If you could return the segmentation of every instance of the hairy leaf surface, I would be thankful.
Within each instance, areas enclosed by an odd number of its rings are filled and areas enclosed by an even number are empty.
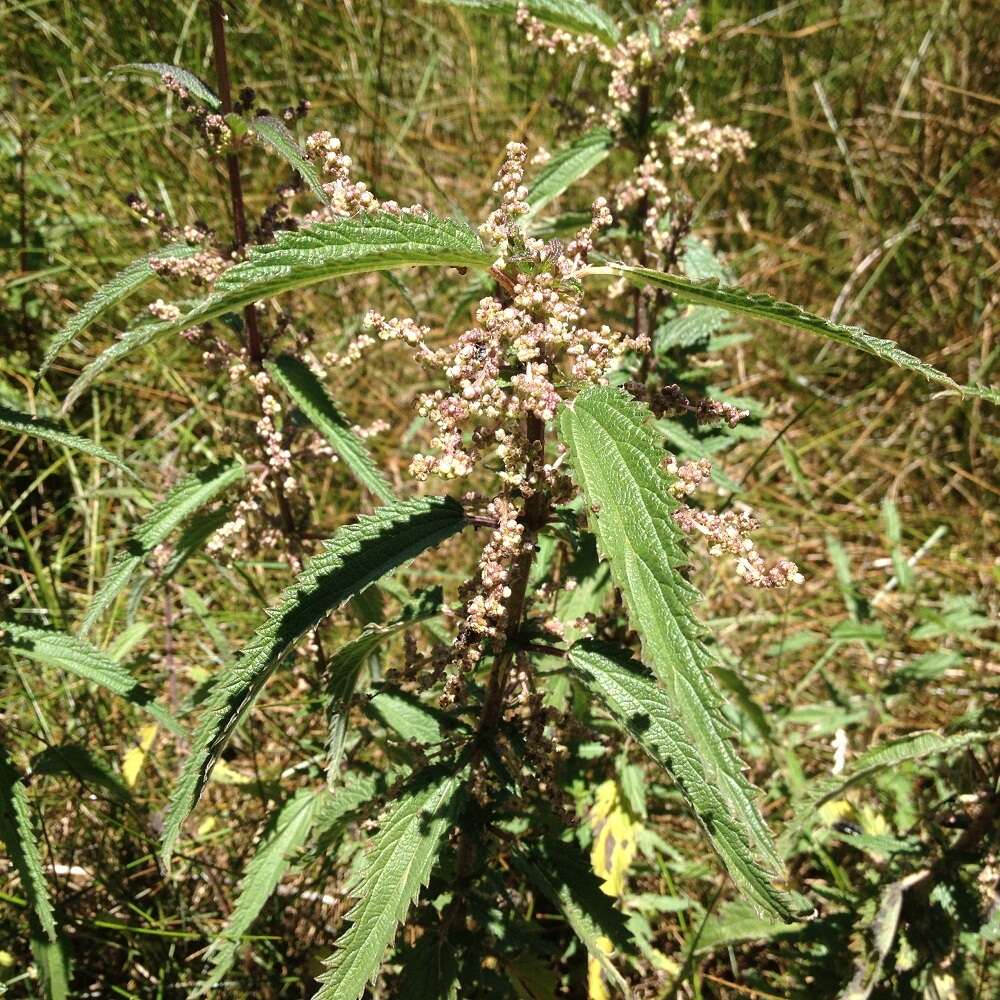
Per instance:
[[[136,478],[122,460],[105,449],[86,438],[68,432],[55,422],[41,417],[36,417],[0,405],[0,429],[19,434],[27,434],[98,458],[114,466],[131,477]]]
[[[174,65],[163,63],[131,63],[117,66],[110,71],[109,75],[123,75],[134,74],[157,77],[162,81],[165,76],[170,75],[193,96],[197,98],[214,110],[219,110],[221,106],[221,101],[199,78],[189,71]]]
[[[785,918],[789,910],[771,885],[783,869],[731,741],[731,729],[721,713],[722,697],[710,672],[711,660],[702,640],[703,630],[692,609],[699,595],[679,570],[688,561],[683,535],[671,516],[678,505],[668,492],[670,480],[659,464],[663,456],[662,445],[648,425],[649,412],[614,388],[595,388],[582,391],[560,416],[560,436],[569,449],[572,469],[593,512],[592,528],[628,608],[630,621],[642,639],[643,658],[664,685],[664,697],[692,752],[704,762],[704,777],[729,813],[738,820],[740,852],[719,853],[733,876],[759,905]],[[716,815],[699,815],[702,824],[712,833]]]
[[[689,733],[690,724],[681,717],[673,701],[639,663],[630,659],[625,651],[609,645],[583,642],[570,649],[570,660],[576,673],[615,719],[659,765],[667,769],[687,799],[737,886],[760,908],[785,919],[791,916],[788,902],[774,886],[781,868],[761,819],[746,814],[755,809],[751,788],[739,772],[731,774],[732,762],[724,759],[722,767],[703,755]],[[733,807],[734,797],[741,800],[738,810]]]
[[[315,196],[325,204],[329,204],[329,197],[323,187],[321,178],[317,169],[305,156],[293,135],[281,120],[270,116],[259,116],[248,121],[248,130],[256,139],[279,155],[301,176]]]
[[[392,501],[394,496],[391,486],[373,460],[366,446],[341,414],[318,378],[305,363],[289,355],[282,355],[267,367],[274,379],[284,388],[304,414],[323,436],[363,486],[385,503]]]
[[[424,0],[424,2],[442,3],[481,10],[485,12],[508,15],[513,18],[521,6],[525,7],[536,18],[546,24],[577,34],[594,35],[607,44],[614,44],[619,38],[619,29],[613,20],[598,6],[585,0]]]
[[[610,262],[605,267],[591,268],[591,273],[619,274],[640,287],[648,285],[665,289],[683,301],[777,322],[783,325],[794,327],[849,346],[921,375],[929,380],[965,394],[977,396],[1000,404],[1000,390],[984,386],[962,386],[944,373],[903,350],[894,342],[874,337],[859,327],[841,325],[808,312],[800,307],[775,299],[768,295],[750,293],[739,287],[722,285],[713,279],[701,282],[655,270]]]
[[[27,658],[70,672],[119,696],[141,708],[171,732],[181,733],[182,729],[172,715],[154,701],[152,693],[137,682],[127,670],[83,639],[53,630],[27,626],[17,623],[5,623],[0,634],[0,644]]]
[[[323,793],[311,788],[303,788],[287,801],[267,825],[253,858],[247,866],[236,904],[220,936],[215,939],[205,957],[212,965],[210,975],[199,984],[198,996],[212,991],[231,968],[241,941],[289,868],[294,853],[301,848],[310,833]]]
[[[6,846],[8,855],[19,875],[21,886],[29,905],[33,921],[37,921],[38,928],[48,941],[57,942],[57,931],[38,845],[39,839],[34,830],[25,786],[22,776],[14,766],[5,747],[0,746],[0,834]]]
[[[152,552],[189,516],[243,478],[246,469],[238,462],[222,462],[191,474],[171,489],[163,501],[155,505],[143,522],[132,531],[124,548],[117,556],[89,607],[80,629],[80,635],[84,636],[127,584],[133,573]]]
[[[388,504],[375,513],[341,529],[325,546],[325,551],[313,559],[232,664],[225,668],[213,687],[189,757],[171,797],[160,855],[166,868],[183,823],[197,801],[211,771],[234,730],[283,656],[311,629],[350,598],[386,574],[465,527],[466,521],[461,506],[447,498],[425,498]]]
[[[327,970],[320,978],[321,987],[315,1000],[357,1000],[378,971],[386,949],[393,941],[397,927],[429,878],[443,841],[453,821],[458,804],[462,776],[442,768],[434,768],[423,772],[407,785],[394,800],[375,837],[363,871],[353,891],[358,900],[348,915],[350,926],[337,941],[337,950],[327,961]]]
[[[273,242],[252,247],[246,259],[225,272],[215,284],[213,293],[175,320],[141,324],[128,332],[89,364],[71,387],[64,402],[64,410],[69,408],[103,371],[128,354],[161,338],[288,291],[338,277],[411,266],[470,267],[484,270],[489,268],[496,256],[485,249],[475,231],[465,225],[430,215],[424,217],[378,211],[330,223],[318,223],[293,231],[278,231]]]
[[[155,250],[132,262],[101,287],[69,321],[50,343],[38,373],[40,378],[66,345],[83,332],[98,318],[115,305],[125,300],[156,276],[150,261],[161,259],[183,259],[199,253],[199,248],[181,243],[176,243]]]
[[[520,219],[525,225],[537,215],[539,211],[567,190],[571,185],[591,171],[607,157],[613,145],[611,133],[605,129],[594,129],[564,149],[557,151],[535,176],[526,200],[530,210]]]

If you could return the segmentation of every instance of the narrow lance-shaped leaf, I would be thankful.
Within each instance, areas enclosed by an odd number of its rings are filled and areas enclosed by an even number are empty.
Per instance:
[[[188,476],[170,490],[164,500],[155,505],[143,522],[132,531],[123,551],[117,556],[89,607],[80,629],[80,635],[84,636],[127,584],[133,573],[152,552],[189,516],[243,478],[246,468],[237,462],[223,462],[208,467]]]
[[[0,405],[0,429],[19,434],[27,434],[70,449],[94,456],[114,466],[134,479],[135,477],[122,460],[105,449],[86,438],[68,432],[54,421],[13,410]]]
[[[395,621],[384,624],[372,623],[362,633],[342,646],[327,662],[324,675],[324,695],[326,706],[328,734],[327,777],[331,786],[337,783],[346,735],[347,705],[354,693],[362,667],[383,642],[407,628],[436,615],[440,611],[441,597],[440,587],[426,593],[422,600],[406,608]]]
[[[98,785],[107,790],[115,800],[124,803],[131,801],[131,793],[111,768],[85,747],[72,744],[65,744],[49,747],[31,759],[31,778],[41,775],[67,775],[87,785]]]
[[[363,486],[385,503],[395,498],[391,487],[373,460],[365,444],[340,413],[319,379],[305,363],[289,355],[283,355],[267,366],[269,373],[284,388],[304,414],[323,436]]]
[[[349,275],[414,266],[469,267],[488,270],[496,256],[485,249],[476,233],[470,227],[427,214],[395,214],[379,211],[329,223],[318,223],[293,231],[287,230],[277,233],[273,242],[252,247],[246,259],[225,272],[215,283],[214,292],[177,319],[143,324],[129,331],[87,366],[68,392],[63,409],[68,409],[105,369],[128,354],[163,337],[290,290]]]
[[[82,333],[98,318],[112,307],[128,298],[156,276],[152,260],[185,259],[199,252],[197,247],[176,243],[155,250],[132,262],[102,286],[98,290],[53,339],[48,348],[38,373],[40,378],[66,345]]]
[[[737,822],[741,837],[740,855],[719,853],[732,874],[759,905],[787,919],[789,910],[771,884],[780,877],[782,866],[731,741],[732,732],[721,711],[722,697],[710,672],[711,659],[702,641],[703,628],[694,616],[693,605],[699,596],[679,571],[688,561],[683,535],[671,516],[678,505],[669,493],[670,479],[660,466],[664,454],[661,443],[648,425],[649,411],[613,388],[595,388],[582,391],[560,416],[560,436],[568,448],[573,472],[593,513],[591,527],[628,608],[630,621],[642,639],[643,658],[663,684],[673,717],[683,728],[683,738],[703,761],[705,777]],[[699,816],[709,830],[716,817]],[[743,854],[753,861],[752,867],[743,863]]]
[[[730,803],[731,797],[720,785],[718,770],[709,759],[703,757],[688,731],[689,727],[665,692],[645,670],[624,651],[608,645],[586,642],[573,646],[569,654],[574,671],[618,723],[630,734],[649,756],[669,772],[688,801],[737,886],[751,898],[757,907],[784,917],[790,916],[787,900],[774,887],[777,871],[769,844],[765,844],[763,861],[756,849],[756,829],[745,822],[741,813],[733,810]],[[749,791],[736,788],[733,793],[749,798]]]
[[[529,207],[528,211],[521,219],[522,224],[526,224],[536,216],[538,212],[598,165],[609,155],[613,142],[611,134],[607,129],[595,129],[581,137],[569,146],[554,153],[537,174],[530,187],[526,201]]]
[[[315,196],[325,204],[329,204],[329,197],[323,187],[321,178],[316,168],[305,156],[295,138],[281,120],[268,116],[259,116],[248,121],[248,130],[258,141],[278,154],[301,176]]]
[[[811,313],[795,305],[777,300],[766,294],[755,294],[738,287],[721,285],[714,280],[700,282],[660,271],[612,262],[602,266],[589,268],[583,274],[604,274],[620,276],[641,287],[647,285],[665,289],[681,300],[780,323],[844,344],[921,375],[930,380],[967,395],[974,395],[1000,405],[1000,390],[984,386],[963,386],[942,372],[901,349],[896,343],[870,335],[863,328],[838,324]]]
[[[200,100],[213,110],[220,110],[221,101],[200,79],[189,71],[174,65],[163,63],[131,63],[116,66],[109,72],[108,76],[122,76],[132,74],[158,77],[161,81],[166,77],[170,77],[187,90],[189,94]]]
[[[61,632],[14,623],[5,623],[0,630],[0,646],[5,646],[16,653],[38,662],[64,670],[101,687],[123,698],[141,708],[171,732],[179,734],[184,731],[170,713],[154,702],[152,693],[139,684],[126,669],[84,640]]]
[[[302,847],[309,835],[323,794],[311,788],[303,788],[287,801],[268,824],[241,881],[238,899],[225,927],[212,944],[204,959],[212,965],[211,973],[199,983],[196,995],[204,995],[213,990],[230,969],[241,941],[278,885],[290,866],[294,853]]]
[[[509,15],[512,19],[521,7],[526,8],[531,15],[546,24],[575,34],[595,36],[606,44],[614,44],[619,38],[619,29],[609,15],[597,5],[586,0],[424,0],[424,2],[441,3],[480,10],[487,13]]]
[[[612,899],[602,892],[599,880],[583,859],[576,856],[572,844],[544,842],[536,843],[530,850],[517,850],[512,856],[513,864],[560,910],[592,958],[596,960],[621,995],[629,997],[631,993],[625,980],[612,963],[605,948],[607,940],[620,949],[627,947],[628,939],[624,916],[614,907]]]
[[[22,776],[13,765],[5,747],[0,746],[0,834],[20,879],[22,888],[29,905],[32,921],[37,923],[37,929],[50,943],[57,940],[56,926],[38,846],[38,838],[33,828],[28,800]]]
[[[225,668],[213,687],[187,761],[171,797],[160,853],[165,867],[169,866],[170,857],[183,823],[197,801],[218,758],[235,729],[284,655],[312,628],[357,593],[428,548],[461,530],[467,523],[461,506],[448,498],[425,498],[389,504],[343,528],[326,544],[324,552],[313,559],[232,664]]]
[[[462,776],[439,767],[422,772],[396,796],[375,837],[363,871],[353,891],[358,900],[348,915],[350,926],[337,941],[337,950],[326,962],[327,970],[320,978],[321,985],[315,1000],[357,1000],[378,971],[386,949],[392,942],[398,925],[429,878],[444,838],[452,824],[458,804]]]

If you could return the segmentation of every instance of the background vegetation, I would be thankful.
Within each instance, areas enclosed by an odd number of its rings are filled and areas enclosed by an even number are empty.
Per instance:
[[[918,729],[997,728],[1000,426],[988,404],[940,394],[918,377],[781,329],[743,325],[755,335],[721,355],[716,384],[763,405],[765,433],[728,453],[726,466],[780,549],[803,567],[805,587],[768,594],[745,589],[714,563],[695,568],[708,619],[742,701],[738,719],[773,826],[786,827],[792,797],[808,778],[830,774],[834,732],[845,729],[852,754]],[[991,0],[852,0],[779,4],[704,0],[705,55],[685,67],[693,100],[709,118],[746,127],[757,142],[746,162],[700,178],[690,193],[700,227],[748,286],[860,323],[965,382],[996,383],[1000,360],[997,320],[1000,231],[996,213],[1000,29]],[[25,0],[0,10],[2,93],[0,232],[5,258],[0,309],[0,404],[31,400],[50,413],[86,358],[64,353],[38,389],[31,377],[50,338],[98,285],[153,245],[124,204],[130,192],[163,206],[172,219],[228,229],[225,170],[193,141],[176,104],[142,84],[104,78],[119,63],[159,60],[211,77],[211,38],[202,3],[104,4]],[[19,767],[34,761],[30,795],[54,897],[73,944],[75,996],[179,996],[227,913],[269,804],[322,742],[322,724],[297,694],[311,683],[304,665],[278,675],[203,802],[179,879],[163,881],[153,861],[155,838],[182,747],[160,736],[146,744],[142,719],[85,683],[13,656],[1,663],[2,739]],[[233,4],[229,40],[233,79],[274,110],[309,99],[307,126],[339,134],[376,192],[477,221],[508,139],[551,147],[573,136],[571,112],[588,81],[528,49],[516,28],[474,13],[388,0]],[[911,870],[945,861],[956,828],[981,834],[972,846],[984,893],[997,883],[995,830],[974,825],[999,776],[996,742],[892,769],[843,800],[842,815],[810,820],[810,845],[792,871],[842,905],[844,933],[833,941],[773,936],[736,915],[705,925],[726,901],[690,821],[671,809],[641,817],[651,861],[637,862],[630,893],[677,901],[640,912],[657,950],[677,964],[649,996],[836,996],[849,978],[883,885],[909,870],[902,842],[915,837],[923,852]],[[0,618],[72,628],[149,496],[118,473],[83,456],[15,435],[0,435]],[[215,566],[201,556],[154,599],[139,593],[134,625],[90,637],[178,706],[253,628],[257,610],[289,581],[286,565],[265,560]],[[198,355],[181,342],[137,355],[102,381],[72,414],[73,429],[125,457],[158,496],[203,452],[202,438],[256,419],[200,392]],[[338,880],[351,859],[341,852],[288,879],[256,923],[231,996],[306,996],[347,908]],[[997,925],[963,938],[962,899],[945,898],[908,917],[911,936],[941,935],[934,974],[910,984],[896,952],[894,988],[942,996],[997,995]],[[323,348],[341,346],[375,296],[385,314],[396,301],[432,326],[447,322],[447,288],[421,283],[412,291],[383,279],[316,289],[297,300]],[[385,418],[393,429],[370,443],[392,479],[403,482],[414,395],[405,378],[359,367],[344,376],[336,396],[359,425]],[[13,996],[35,995],[21,889],[10,865],[0,861],[0,972]],[[314,499],[314,530],[325,536],[357,510],[350,482],[333,466]],[[248,213],[257,218],[287,175],[282,161],[251,152]],[[98,775],[36,763],[46,747],[85,744],[108,770]],[[89,341],[107,343],[122,326],[110,315]],[[596,195],[608,178],[598,169],[585,185]]]

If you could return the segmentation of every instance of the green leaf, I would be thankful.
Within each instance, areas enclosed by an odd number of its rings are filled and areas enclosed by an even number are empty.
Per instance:
[[[156,276],[156,272],[151,265],[151,261],[163,259],[182,259],[196,255],[200,248],[181,243],[175,243],[153,251],[132,262],[102,286],[98,290],[53,339],[48,348],[38,372],[39,379],[67,344],[83,332],[98,318],[115,305],[123,301]]]
[[[22,776],[14,766],[5,747],[0,746],[0,834],[20,879],[22,889],[27,899],[33,924],[33,933],[38,932],[49,942],[57,942],[58,935],[38,846],[39,840],[34,830],[25,786]]]
[[[252,247],[245,260],[226,271],[216,282],[213,293],[175,320],[144,323],[131,330],[87,366],[68,391],[63,408],[68,409],[104,370],[128,354],[161,338],[291,290],[349,275],[414,266],[469,267],[487,270],[496,256],[485,249],[475,231],[467,226],[428,214],[424,217],[378,211],[330,223],[317,223],[294,231],[286,230],[277,233],[273,242]]]
[[[520,219],[523,224],[527,224],[547,205],[568,189],[571,185],[591,171],[607,157],[613,145],[613,137],[607,129],[594,129],[578,139],[571,145],[555,153],[537,174],[531,186],[526,200],[530,210]]]
[[[429,878],[443,841],[452,824],[458,805],[461,776],[441,767],[425,770],[399,792],[373,841],[364,869],[352,893],[358,900],[347,916],[352,925],[340,936],[335,953],[326,961],[327,970],[320,978],[321,985],[315,1000],[358,1000],[379,969],[386,949],[392,942],[398,925]]]
[[[394,496],[391,486],[374,462],[366,446],[343,417],[317,377],[304,362],[287,354],[281,356],[267,366],[270,374],[285,390],[304,414],[329,443],[362,485],[383,502],[391,502]]]
[[[441,742],[449,721],[446,715],[439,710],[423,704],[416,695],[383,686],[365,705],[366,714],[377,719],[384,725],[395,732],[405,741],[412,741],[425,746]]]
[[[267,825],[253,858],[249,863],[240,885],[239,896],[225,927],[206,953],[205,960],[212,964],[211,973],[198,985],[197,996],[209,993],[231,968],[242,940],[289,868],[293,854],[300,849],[309,835],[323,794],[311,788],[303,788],[287,801]]]
[[[154,550],[188,517],[244,477],[245,469],[241,463],[223,462],[208,467],[188,476],[170,490],[164,500],[155,505],[143,522],[132,530],[123,550],[117,556],[89,607],[80,629],[80,635],[84,636],[127,584],[133,573]]]
[[[83,639],[57,631],[8,622],[3,625],[0,644],[32,660],[67,671],[111,692],[141,708],[167,729],[177,735],[184,731],[170,713],[154,702],[152,693],[136,682],[129,672]]]
[[[385,776],[354,773],[346,774],[334,789],[328,788],[321,796],[314,821],[312,842],[304,859],[307,864],[322,857],[332,850],[354,813],[371,804],[373,799],[385,791]]]
[[[361,634],[341,647],[327,662],[324,679],[324,687],[328,732],[327,776],[331,786],[337,782],[346,734],[347,705],[354,693],[361,669],[382,643],[412,625],[436,615],[440,611],[441,588],[433,588],[422,600],[404,608],[398,619],[386,624],[372,623]]]
[[[72,744],[66,744],[50,747],[35,756],[31,762],[31,778],[42,775],[67,775],[86,785],[98,785],[107,790],[113,798],[122,803],[131,802],[131,793],[115,772],[85,747]]]
[[[282,157],[305,181],[311,190],[322,203],[329,204],[330,199],[323,187],[321,178],[316,168],[305,156],[295,138],[281,120],[268,116],[260,116],[247,121],[249,132],[259,141]]]
[[[754,294],[735,286],[726,286],[713,279],[701,282],[655,270],[608,261],[605,266],[590,268],[583,273],[620,275],[639,287],[649,285],[667,290],[679,299],[696,305],[716,307],[731,312],[772,321],[809,332],[852,347],[908,370],[963,394],[977,396],[1000,404],[1000,390],[979,386],[962,386],[939,370],[904,351],[894,342],[874,337],[859,327],[841,325],[808,312],[801,307],[777,300],[766,294]]]
[[[631,994],[626,981],[611,962],[601,939],[606,938],[618,949],[627,949],[629,940],[624,915],[614,907],[612,899],[601,891],[600,880],[569,843],[542,841],[527,849],[516,849],[512,855],[513,864],[563,913],[574,932],[622,995],[628,998]]]
[[[570,650],[570,661],[576,673],[622,728],[632,736],[645,752],[670,773],[695,813],[717,853],[739,889],[762,910],[786,920],[792,916],[786,896],[774,887],[783,868],[756,807],[754,790],[745,777],[723,731],[711,721],[711,713],[696,705],[689,705],[686,714],[636,661],[629,659],[627,652],[610,645],[583,641]],[[691,731],[699,726],[715,728],[715,747],[707,757]],[[693,711],[703,717],[695,722],[689,717]]]
[[[167,75],[171,76],[193,96],[197,98],[214,110],[221,109],[221,101],[200,79],[190,72],[180,67],[164,63],[132,63],[115,66],[107,76],[120,76],[134,74],[157,77],[161,80]]]
[[[415,946],[406,949],[397,957],[402,967],[395,995],[401,998],[412,998],[422,1000],[459,1000],[461,983],[455,945],[433,927],[426,930]]]
[[[0,429],[19,434],[27,434],[98,458],[114,466],[132,478],[136,478],[121,459],[90,440],[66,431],[59,424],[45,418],[32,416],[0,405]]]
[[[451,499],[432,497],[388,504],[375,513],[341,529],[325,546],[325,551],[312,560],[233,663],[224,669],[213,687],[187,761],[171,797],[163,834],[161,857],[166,868],[183,823],[197,801],[218,758],[235,729],[282,658],[310,630],[316,627],[327,615],[375,581],[463,528],[467,523],[461,506]]]
[[[584,0],[423,0],[423,2],[446,3],[452,6],[468,7],[490,13],[510,15],[513,19],[520,7],[526,7],[535,18],[551,26],[577,34],[594,35],[607,45],[615,44],[620,36],[618,26],[601,8]]]
[[[703,778],[684,790],[692,802],[712,806],[712,811],[698,817],[713,838],[725,819],[732,821],[732,833],[713,841],[735,881],[764,909],[788,919],[788,906],[773,886],[783,869],[731,741],[731,729],[721,711],[722,697],[711,673],[712,660],[701,639],[703,630],[692,609],[699,595],[679,571],[688,561],[684,538],[671,516],[678,505],[669,492],[670,479],[660,467],[664,449],[648,424],[649,411],[613,388],[595,388],[582,391],[560,417],[560,435],[568,450],[575,476],[594,515],[591,527],[628,609],[630,621],[642,640],[643,657],[664,686],[650,689],[668,714],[659,719],[662,739],[671,738],[675,753],[685,749],[700,766]],[[592,676],[600,669],[607,684],[616,676],[620,685],[630,674],[606,655],[588,665]],[[715,803],[721,803],[723,815],[717,815]],[[668,721],[677,727],[667,731]],[[672,765],[680,766],[670,753]]]

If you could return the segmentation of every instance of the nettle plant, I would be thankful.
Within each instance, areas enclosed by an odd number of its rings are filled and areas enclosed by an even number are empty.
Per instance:
[[[711,470],[666,447],[655,413],[671,409],[737,424],[740,407],[657,384],[651,341],[688,306],[781,325],[854,347],[959,392],[998,399],[995,390],[963,386],[883,339],[737,287],[673,272],[688,225],[671,218],[658,162],[646,148],[633,175],[567,240],[531,235],[539,212],[587,171],[556,156],[526,185],[526,147],[512,141],[494,187],[498,202],[478,229],[378,197],[352,174],[353,163],[329,132],[316,132],[300,147],[281,119],[252,113],[250,92],[231,103],[219,15],[215,26],[221,96],[183,69],[157,64],[135,68],[161,77],[229,168],[236,226],[234,252],[192,226],[124,270],[77,314],[49,349],[46,365],[102,313],[159,276],[194,289],[175,303],[156,300],[142,319],[89,364],[66,394],[68,410],[111,365],[145,346],[182,337],[260,410],[253,435],[228,442],[229,456],[180,480],[133,531],[73,634],[9,622],[2,641],[19,654],[58,665],[142,706],[165,731],[190,740],[163,825],[159,861],[168,873],[183,831],[227,745],[273,673],[295,653],[321,668],[327,753],[302,765],[310,779],[276,809],[242,878],[240,896],[193,992],[203,993],[223,983],[254,920],[289,868],[334,853],[350,829],[368,845],[352,863],[352,910],[321,975],[317,997],[356,1000],[377,977],[404,920],[411,929],[388,962],[389,995],[420,998],[530,994],[532,977],[578,987],[585,967],[591,997],[662,981],[673,967],[613,902],[636,842],[627,807],[643,808],[642,773],[627,762],[632,747],[663,773],[656,794],[682,797],[735,889],[760,915],[785,923],[808,915],[813,904],[793,889],[740,757],[687,573],[692,532],[733,558],[748,583],[777,588],[802,579],[787,558],[767,564],[747,536],[753,522],[745,512],[712,513],[688,503]],[[112,610],[143,563],[153,561],[162,586],[190,553],[206,545],[221,553],[263,548],[283,554],[298,576],[231,662],[191,701],[196,727],[172,714],[86,636]],[[448,269],[454,285],[489,282],[470,327],[451,343],[413,319],[368,312],[362,332],[340,353],[317,357],[288,314],[269,305],[294,290],[358,275],[417,267]],[[674,133],[650,111],[656,49],[682,49],[694,28],[668,3],[628,37],[590,4],[538,0],[525,4],[477,4],[511,10],[534,41],[549,47],[602,44],[614,74],[606,151],[627,133],[636,100],[648,109],[647,133],[689,149],[688,112]],[[328,372],[360,362],[399,370],[382,345],[396,344],[438,384],[417,403],[431,433],[424,449],[409,456],[410,498],[399,497],[327,390]],[[31,906],[36,953],[54,994],[66,973],[21,775],[4,756],[2,828]],[[309,553],[303,483],[337,456],[376,505]],[[305,214],[292,212],[302,184],[290,185],[251,233],[241,203],[238,150],[256,139],[286,157],[318,204]],[[471,553],[467,581],[446,601],[432,556],[407,576],[408,589],[386,578],[462,533],[449,554]],[[56,424],[4,408],[0,425],[119,461]],[[369,624],[331,653],[320,639],[325,619],[349,602]],[[578,822],[612,752],[620,755],[622,780],[601,786],[589,825]],[[737,153],[746,140],[725,130],[702,148]],[[626,289],[635,289],[633,323],[611,320]],[[562,913],[561,930],[543,929],[531,916],[539,906]],[[593,249],[617,219],[618,254]],[[386,594],[400,605],[394,617],[379,613]],[[137,199],[133,208],[156,225],[157,213]],[[233,506],[209,506],[239,489]],[[316,432],[302,443],[303,421]]]

